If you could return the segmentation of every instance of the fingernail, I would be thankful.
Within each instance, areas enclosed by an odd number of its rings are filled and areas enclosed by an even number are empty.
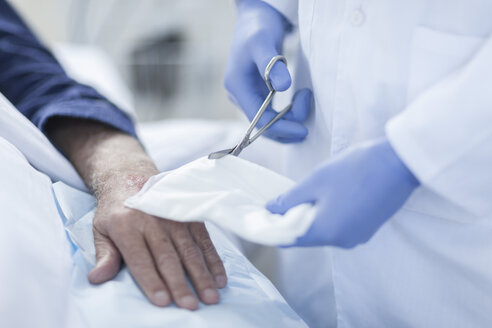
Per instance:
[[[188,309],[193,310],[197,308],[198,306],[198,302],[195,297],[189,295],[181,298],[179,302],[179,306]]]
[[[222,288],[226,286],[227,282],[227,277],[224,275],[219,275],[215,276],[215,281],[216,285],[218,288]]]
[[[169,305],[170,301],[170,298],[168,294],[164,291],[159,291],[155,293],[153,299],[155,305],[161,306],[165,306]]]
[[[204,303],[209,304],[216,304],[219,300],[219,294],[216,289],[208,288],[202,292],[202,299]]]

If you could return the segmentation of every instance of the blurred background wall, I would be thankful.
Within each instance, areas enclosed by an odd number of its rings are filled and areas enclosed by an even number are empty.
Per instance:
[[[45,42],[55,47],[60,44],[74,44],[100,48],[107,54],[132,92],[135,111],[140,122],[160,119],[190,117],[198,118],[225,119],[237,117],[240,113],[228,100],[222,81],[235,19],[234,2],[229,0],[23,0],[10,0]]]

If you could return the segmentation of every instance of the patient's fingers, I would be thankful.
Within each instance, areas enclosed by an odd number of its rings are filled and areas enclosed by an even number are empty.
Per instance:
[[[164,220],[160,220],[159,225],[146,232],[146,239],[157,267],[161,275],[167,284],[175,303],[180,307],[193,310],[198,308],[198,301],[189,287],[186,281],[185,274],[180,259],[169,236],[170,231],[168,222]]]
[[[214,304],[218,303],[220,297],[215,285],[215,281],[206,264],[201,250],[196,243],[188,229],[188,225],[179,225],[175,230],[174,228],[172,235],[173,241],[183,263],[196,291],[203,303],[208,304]]]
[[[121,262],[121,255],[111,240],[102,234],[95,228],[93,228],[94,241],[96,253],[96,265],[89,274],[88,279],[93,284],[99,284],[108,281],[115,277],[119,270]]]
[[[149,300],[154,304],[158,306],[166,306],[170,304],[171,298],[164,282],[158,273],[146,243],[142,234],[133,230],[129,230],[123,234],[120,230],[116,241],[115,242],[117,246],[120,250],[125,262],[127,265],[134,278]]]
[[[189,229],[197,244],[200,248],[205,259],[207,266],[214,278],[215,283],[216,287],[221,288],[225,287],[227,283],[227,279],[226,272],[221,259],[218,254],[205,226],[203,223],[189,223]]]

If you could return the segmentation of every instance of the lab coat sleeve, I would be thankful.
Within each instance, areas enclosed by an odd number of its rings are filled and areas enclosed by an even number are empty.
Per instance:
[[[4,0],[0,0],[0,91],[12,103],[45,134],[47,126],[51,119],[57,117],[69,117],[95,120],[116,128],[131,135],[135,135],[134,125],[129,117],[92,88],[78,83],[68,76],[48,49],[44,47],[10,5]]]
[[[398,155],[423,185],[427,187],[474,214],[481,217],[492,213],[492,43],[492,37],[488,38],[478,52],[465,65],[425,91],[400,114],[388,121],[386,128],[387,137]]]
[[[297,26],[298,22],[298,0],[263,0],[282,14],[295,26]]]

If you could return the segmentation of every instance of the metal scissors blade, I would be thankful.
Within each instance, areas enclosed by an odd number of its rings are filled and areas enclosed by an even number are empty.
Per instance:
[[[241,140],[235,147],[214,152],[209,154],[208,159],[218,159],[230,154],[236,156],[240,154],[244,148],[248,146],[266,131],[271,126],[285,115],[291,108],[292,104],[285,107],[282,111],[278,112],[274,118],[261,128],[257,132],[252,138],[251,135],[258,122],[270,104],[276,92],[271,84],[269,76],[273,67],[277,61],[282,61],[287,65],[286,57],[278,55],[271,59],[266,68],[264,74],[264,80],[269,90],[268,94],[258,111],[251,122],[244,136]]]

